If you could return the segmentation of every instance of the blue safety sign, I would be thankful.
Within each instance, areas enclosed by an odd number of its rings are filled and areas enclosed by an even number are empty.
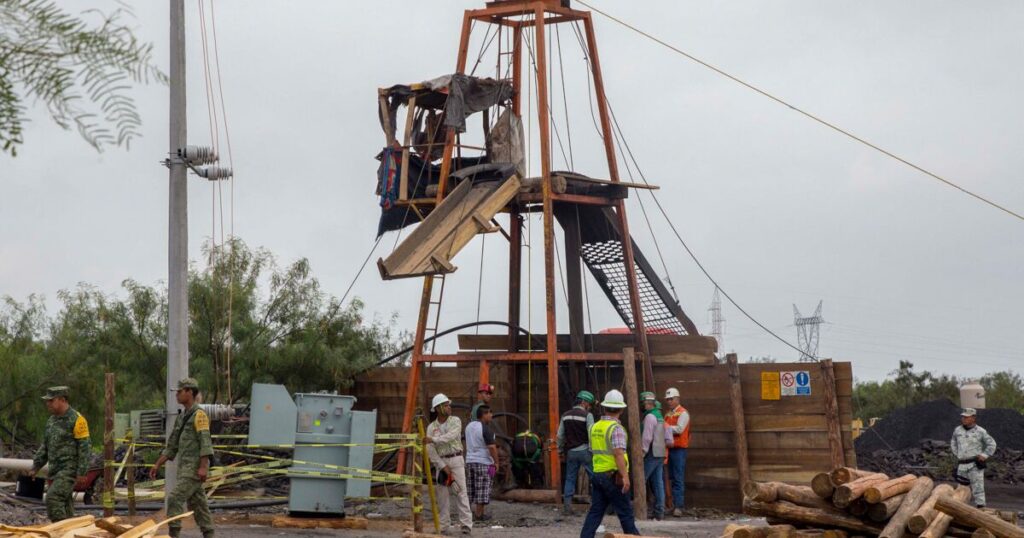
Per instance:
[[[810,378],[809,373],[805,371],[796,372],[795,378],[796,384],[796,395],[811,395]]]

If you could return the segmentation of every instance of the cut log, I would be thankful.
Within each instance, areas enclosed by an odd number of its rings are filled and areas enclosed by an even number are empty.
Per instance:
[[[869,507],[867,513],[868,518],[877,522],[886,522],[896,513],[905,498],[906,494],[902,494],[889,498],[879,503],[872,504],[868,504]]]
[[[954,490],[952,486],[948,484],[940,484],[934,488],[931,495],[926,501],[912,516],[908,523],[907,527],[910,532],[914,534],[922,534],[935,517],[937,513],[934,507],[936,501],[939,496],[947,495],[951,495]]]
[[[850,514],[860,517],[866,516],[871,506],[863,497],[853,501],[846,509]]]
[[[850,503],[863,495],[867,489],[877,484],[889,480],[887,475],[880,473],[876,473],[858,479],[843,485],[836,487],[832,499],[833,503],[836,507],[843,508],[848,507]]]
[[[754,526],[746,525],[748,526],[743,526],[735,530],[733,534],[733,538],[767,538],[768,532],[767,527],[763,526]]]
[[[556,490],[540,489],[512,489],[502,493],[491,495],[493,499],[516,502],[536,502],[557,503],[561,503],[561,492]]]
[[[835,489],[835,485],[831,479],[829,473],[818,473],[812,478],[811,487],[815,494],[822,498],[826,499],[832,497]]]
[[[85,515],[67,519],[41,527],[39,530],[54,536],[59,536],[68,530],[92,525],[95,520],[95,516],[91,515]]]
[[[869,503],[875,504],[894,496],[910,491],[914,486],[917,477],[912,474],[907,474],[900,477],[891,479],[874,485],[865,490],[864,497]]]
[[[530,177],[522,180],[519,192],[541,192],[543,182],[543,178],[539,177]],[[566,178],[562,176],[552,175],[551,180],[552,192],[561,194],[566,192],[567,184]],[[428,186],[428,195],[430,194]],[[436,194],[436,186],[435,188],[435,196]]]
[[[793,538],[823,538],[825,534],[825,529],[798,529],[792,534]]]
[[[842,467],[835,469],[830,473],[830,477],[833,483],[837,486],[851,482],[857,479],[876,474],[874,471],[861,470],[848,467]]]
[[[988,514],[961,501],[948,496],[937,498],[935,505],[937,510],[950,515],[957,521],[976,528],[983,528],[989,530],[998,538],[1024,538],[1024,530],[995,516]]]
[[[991,531],[981,528],[976,530],[972,533],[971,538],[995,538],[995,535]]]
[[[757,516],[779,518],[795,523],[833,527],[838,527],[853,531],[875,535],[882,529],[879,525],[861,520],[834,508],[814,508],[804,507],[785,501],[777,501],[773,503],[763,503],[755,501],[746,500],[743,505],[744,513]]]
[[[777,524],[766,526],[736,525],[728,525],[724,534],[733,538],[792,538],[792,533],[796,530],[793,525],[785,524]]]
[[[732,537],[735,531],[746,526],[746,525],[739,524],[733,523],[729,523],[725,528],[722,533],[721,538],[727,538]]]
[[[778,494],[776,486],[777,482],[763,482],[747,481],[742,488],[744,496],[752,500],[762,502],[773,502],[778,499]]]
[[[934,485],[932,479],[927,477],[920,477],[916,479],[912,488],[905,496],[897,511],[892,516],[880,535],[879,538],[902,538],[906,531],[907,522],[916,511],[929,497]]]
[[[1017,512],[1010,510],[1000,510],[992,508],[983,508],[982,511],[998,517],[1003,520],[1011,523],[1017,526],[1018,520]]]
[[[936,515],[926,529],[921,534],[919,538],[941,538],[946,535],[952,521],[952,516],[938,511]],[[957,500],[964,501],[970,498],[971,494],[970,489],[965,486],[958,486],[950,497]]]
[[[122,534],[119,538],[138,538],[149,533],[154,532],[157,528],[157,524],[154,520],[149,519],[135,526],[128,531]]]
[[[847,538],[848,536],[847,531],[840,529],[826,529],[824,533],[824,538]]]
[[[368,519],[361,517],[316,517],[308,518],[294,517],[283,515],[279,515],[274,517],[271,523],[272,528],[289,528],[310,529],[314,528],[335,529],[351,529],[364,530],[368,528]]]
[[[811,487],[794,485],[781,482],[761,482],[747,481],[743,487],[744,495],[751,500],[762,502],[773,502],[777,500],[785,500],[801,506],[826,508],[831,506],[829,502],[823,499],[815,493]]]

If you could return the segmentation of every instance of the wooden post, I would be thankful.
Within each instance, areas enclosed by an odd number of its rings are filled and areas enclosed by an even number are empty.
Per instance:
[[[623,353],[624,381],[624,388],[627,406],[628,421],[630,469],[634,499],[634,509],[635,517],[640,520],[647,520],[646,487],[643,468],[643,456],[641,444],[641,438],[639,400],[636,372],[635,353],[633,348],[624,348]]]
[[[417,416],[416,421],[423,461],[423,470],[426,477],[428,493],[431,501],[432,510],[432,514],[435,532],[440,533],[440,520],[438,510],[436,493],[433,482],[433,475],[425,441],[425,428],[423,424],[422,416]]]
[[[942,538],[946,533],[952,521],[952,516],[938,511],[928,526],[920,535],[920,538]],[[971,492],[969,488],[961,485],[956,488],[951,496],[953,499],[965,501],[971,497]]]
[[[734,443],[736,455],[738,478],[741,489],[750,479],[748,448],[745,425],[745,418],[742,397],[742,391],[737,354],[730,353],[726,357],[729,369],[730,387],[730,399],[734,429]]]
[[[939,496],[946,495],[952,495],[955,489],[947,483],[936,486],[928,500],[915,512],[908,522],[908,530],[914,534],[919,534],[923,533],[934,519],[937,513],[934,507],[936,501]]]
[[[875,504],[894,496],[910,491],[915,485],[916,476],[911,474],[907,474],[900,477],[895,478],[873,485],[864,492],[864,498],[869,503]]]
[[[846,464],[843,446],[834,369],[833,361],[829,359],[824,359],[820,361],[822,377],[823,392],[825,403],[825,413],[828,431],[828,437],[832,468],[842,468]]]
[[[113,481],[114,469],[114,424],[115,406],[114,402],[115,388],[115,378],[113,373],[107,372],[105,376],[105,412],[104,445],[103,490],[104,517],[114,516],[114,485]]]
[[[126,458],[126,472],[127,492],[128,512],[129,516],[134,516],[136,512],[135,485],[135,475],[137,471],[133,465],[135,458],[135,447],[132,430],[129,428],[126,432],[126,440],[128,444],[128,450]]]

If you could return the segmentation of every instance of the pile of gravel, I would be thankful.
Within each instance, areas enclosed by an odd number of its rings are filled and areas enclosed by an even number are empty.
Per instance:
[[[960,407],[948,399],[941,399],[913,405],[899,409],[882,418],[872,427],[866,429],[855,441],[855,448],[859,459],[862,454],[866,456],[878,450],[901,450],[918,448],[923,440],[934,440],[949,441],[955,428],[960,424]],[[1024,450],[1024,415],[1012,409],[978,409],[978,423],[995,439],[1000,449]]]

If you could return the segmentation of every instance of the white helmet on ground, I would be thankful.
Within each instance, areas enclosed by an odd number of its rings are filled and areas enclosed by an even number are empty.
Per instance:
[[[601,404],[604,408],[625,408],[626,406],[623,395],[620,391],[614,389],[607,392]]]
[[[440,405],[446,403],[450,403],[450,399],[446,395],[442,393],[438,393],[438,394],[434,396],[431,405],[431,409],[436,409]]]
[[[665,394],[665,398],[676,398],[680,397],[680,393],[679,392],[676,388],[672,387],[672,388],[667,389]]]

